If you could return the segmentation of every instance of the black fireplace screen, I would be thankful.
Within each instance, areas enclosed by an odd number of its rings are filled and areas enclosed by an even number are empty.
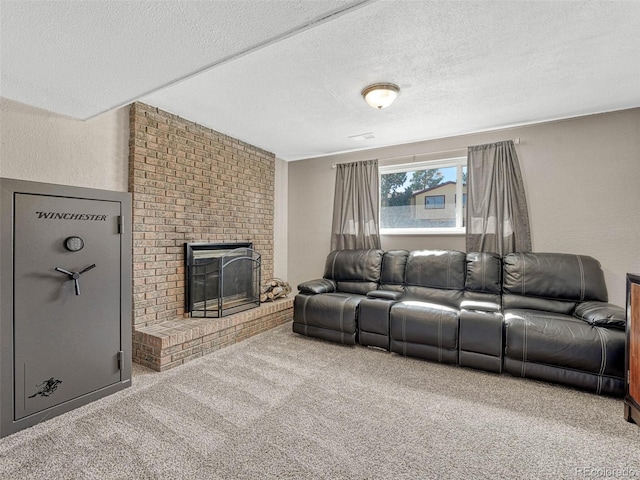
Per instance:
[[[234,244],[187,244],[185,245],[186,279],[186,301],[185,310],[193,317],[221,317],[259,306],[260,304],[261,256],[252,248],[252,243]]]

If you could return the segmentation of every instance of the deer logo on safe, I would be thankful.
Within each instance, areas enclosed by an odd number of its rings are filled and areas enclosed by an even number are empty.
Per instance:
[[[40,389],[37,392],[27,398],[33,398],[39,395],[42,397],[47,397],[53,394],[56,390],[58,386],[63,381],[51,377],[51,378],[36,386]]]

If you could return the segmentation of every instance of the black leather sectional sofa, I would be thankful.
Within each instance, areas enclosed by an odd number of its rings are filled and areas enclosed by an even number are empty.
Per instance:
[[[609,303],[603,273],[598,261],[589,256],[554,253],[513,253],[502,257],[493,253],[466,253],[450,250],[389,251],[375,250],[338,250],[330,253],[326,261],[324,278],[301,283],[294,302],[293,331],[299,334],[345,344],[377,347],[403,355],[495,372],[507,372],[514,375],[558,383],[603,394],[619,396],[624,394],[625,310]]]

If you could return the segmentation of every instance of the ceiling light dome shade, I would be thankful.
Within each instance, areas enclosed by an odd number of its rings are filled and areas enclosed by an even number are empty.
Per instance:
[[[389,83],[378,83],[366,87],[362,92],[363,97],[368,104],[374,108],[379,109],[385,108],[391,105],[397,97],[400,90],[397,85]]]

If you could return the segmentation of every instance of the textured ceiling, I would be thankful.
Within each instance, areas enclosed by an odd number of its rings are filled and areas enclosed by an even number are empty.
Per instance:
[[[363,1],[291,0],[119,2],[104,1],[40,2],[1,0],[1,96],[77,118],[88,118],[135,100],[141,100],[273,152],[281,158],[291,160],[475,132],[497,128],[640,106],[640,1],[426,1],[396,0]],[[359,95],[363,87],[381,81],[397,83],[401,88],[400,96],[390,108],[378,112],[367,105]],[[370,132],[369,139],[349,138]]]

